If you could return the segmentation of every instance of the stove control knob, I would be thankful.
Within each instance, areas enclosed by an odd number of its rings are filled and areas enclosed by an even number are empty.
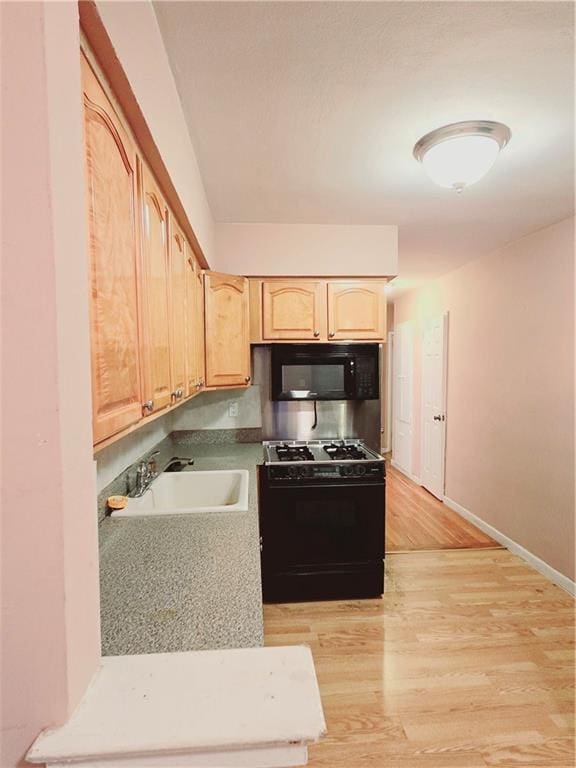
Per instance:
[[[356,473],[358,476],[362,476],[365,475],[366,471],[366,467],[364,465],[360,464],[356,467]]]
[[[309,477],[311,477],[312,473],[312,468],[307,466],[302,466],[300,469],[300,476],[304,478]]]
[[[354,471],[354,469],[352,465],[343,465],[341,468],[341,474],[344,476],[349,476],[353,475]]]
[[[297,471],[296,467],[292,466],[291,465],[288,469],[288,475],[290,478],[294,478],[297,477]]]

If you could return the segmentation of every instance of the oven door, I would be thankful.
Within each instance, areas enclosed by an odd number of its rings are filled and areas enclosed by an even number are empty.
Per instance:
[[[384,555],[384,484],[339,484],[295,486],[288,484],[266,487],[261,498],[261,529],[266,560],[276,569],[296,569],[314,566],[336,566],[346,564],[380,562]]]
[[[261,556],[263,600],[268,603],[319,600],[375,598],[384,592],[385,483],[339,484],[296,486],[287,484],[268,486],[264,481],[261,485],[260,503]]]

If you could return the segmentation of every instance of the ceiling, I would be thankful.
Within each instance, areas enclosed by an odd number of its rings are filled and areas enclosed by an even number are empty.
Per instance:
[[[160,0],[155,9],[198,158],[212,212],[217,222],[392,224],[399,225],[400,275],[409,284],[440,274],[523,235],[560,220],[573,212],[574,5],[570,2],[198,2]],[[512,139],[487,177],[460,195],[433,185],[412,156],[413,144],[425,133],[443,124],[475,118],[499,120],[511,127]]]

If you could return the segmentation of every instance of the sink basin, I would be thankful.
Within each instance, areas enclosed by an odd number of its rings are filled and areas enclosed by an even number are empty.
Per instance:
[[[112,517],[127,517],[175,514],[191,514],[213,512],[246,512],[248,508],[248,484],[249,474],[247,470],[217,470],[213,471],[193,471],[178,473],[163,473],[154,481],[148,491],[139,498],[129,498],[126,508],[112,512]]]

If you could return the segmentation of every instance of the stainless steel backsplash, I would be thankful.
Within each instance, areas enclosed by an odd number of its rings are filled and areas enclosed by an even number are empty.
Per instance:
[[[308,440],[330,438],[359,438],[376,451],[380,453],[381,435],[381,400],[345,401],[317,401],[318,422],[316,428],[312,429],[314,421],[314,403],[310,401],[272,401],[271,396],[271,345],[252,346],[252,365],[254,384],[259,385],[262,411],[262,436],[264,440]],[[382,348],[380,348],[380,366],[382,362]]]

